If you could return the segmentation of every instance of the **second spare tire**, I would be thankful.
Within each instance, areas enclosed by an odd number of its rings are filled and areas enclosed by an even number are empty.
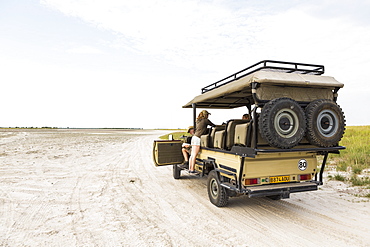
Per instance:
[[[343,136],[345,128],[345,119],[342,110],[334,101],[325,99],[317,100],[312,102],[306,107],[307,125],[307,138],[311,144],[322,147],[329,147],[336,146]]]
[[[263,138],[272,146],[285,149],[291,148],[297,145],[301,141],[305,134],[306,130],[306,120],[304,112],[297,102],[292,99],[288,98],[278,98],[268,102],[262,109],[260,118],[259,119],[259,130]]]

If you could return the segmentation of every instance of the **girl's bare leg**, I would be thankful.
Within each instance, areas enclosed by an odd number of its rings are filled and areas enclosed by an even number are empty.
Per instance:
[[[189,156],[187,151],[184,147],[182,150],[182,151],[185,162],[188,161],[189,161]]]
[[[198,152],[199,154],[200,146],[198,145],[192,145],[192,149],[190,158],[189,163],[189,171],[194,171],[196,159]]]

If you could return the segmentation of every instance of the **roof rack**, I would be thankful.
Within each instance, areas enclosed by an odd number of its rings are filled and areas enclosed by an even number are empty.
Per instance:
[[[263,60],[238,72],[227,77],[223,79],[209,85],[203,88],[202,89],[202,94],[241,78],[260,70],[269,71],[273,71],[289,73],[311,74],[314,75],[322,75],[324,72],[324,65],[319,65],[300,63],[279,61],[269,60]]]

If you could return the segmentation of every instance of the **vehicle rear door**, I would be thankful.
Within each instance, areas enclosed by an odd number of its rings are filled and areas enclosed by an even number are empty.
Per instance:
[[[182,154],[182,146],[183,142],[180,140],[155,140],[153,146],[153,159],[156,166],[162,166],[169,165],[180,164],[184,162],[184,158]]]

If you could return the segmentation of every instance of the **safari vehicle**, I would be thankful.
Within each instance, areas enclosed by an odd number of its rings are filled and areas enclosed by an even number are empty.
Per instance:
[[[338,95],[338,90],[344,86],[332,77],[322,75],[324,71],[324,66],[320,65],[264,60],[203,88],[201,94],[183,106],[183,108],[193,108],[194,126],[198,108],[207,109],[230,109],[240,107],[246,107],[251,114],[251,120],[231,119],[224,124],[213,128],[205,135],[201,136],[201,147],[195,167],[200,177],[208,175],[207,188],[210,201],[215,205],[221,207],[227,205],[229,197],[244,195],[251,197],[268,197],[276,200],[289,197],[291,193],[317,190],[319,185],[323,185],[323,173],[329,152],[337,154],[346,147],[337,146],[344,133],[345,127],[344,115],[341,109],[336,103]],[[173,165],[173,175],[175,179],[180,178],[182,169],[178,166],[184,161],[181,151],[182,140],[177,140],[154,141],[153,152],[154,161],[157,166]],[[317,156],[323,156],[322,163],[318,165]],[[227,115],[225,110],[225,116],[227,121]]]

